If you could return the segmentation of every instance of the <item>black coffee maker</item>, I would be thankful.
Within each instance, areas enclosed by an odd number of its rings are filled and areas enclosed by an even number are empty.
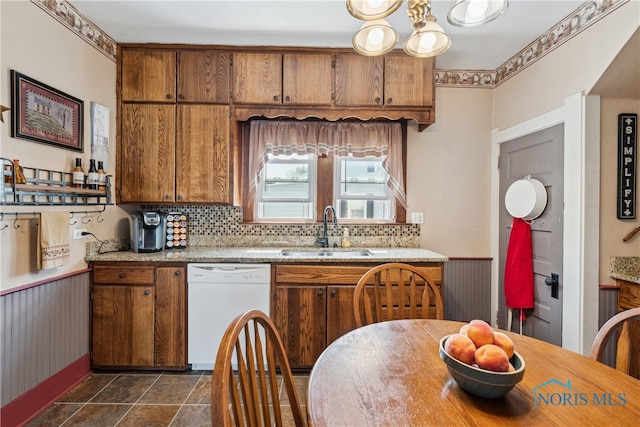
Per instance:
[[[164,248],[164,235],[166,227],[166,217],[156,212],[146,212],[136,211],[130,214],[130,230],[131,248],[133,252],[151,252],[162,251]]]

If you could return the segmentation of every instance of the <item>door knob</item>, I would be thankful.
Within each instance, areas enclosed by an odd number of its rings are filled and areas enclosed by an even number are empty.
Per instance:
[[[551,276],[546,278],[545,280],[545,284],[551,287],[551,294],[552,298],[558,299],[559,274],[555,273],[551,273]]]

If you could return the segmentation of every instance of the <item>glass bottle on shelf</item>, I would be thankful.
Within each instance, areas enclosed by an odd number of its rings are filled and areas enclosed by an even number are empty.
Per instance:
[[[18,184],[26,184],[26,180],[22,167],[19,163],[19,160],[15,159],[13,160],[15,167],[15,183]]]
[[[84,171],[82,167],[81,158],[75,158],[75,166],[72,171],[72,186],[76,188],[83,188],[84,184]]]
[[[103,161],[98,161],[98,189],[102,191],[106,190],[106,174],[104,170],[103,169]]]
[[[13,166],[7,163],[4,167],[4,183],[7,184],[13,184]]]
[[[90,159],[90,166],[88,171],[87,182],[87,188],[90,189],[94,190],[98,190],[99,186],[99,180],[98,171],[96,167],[96,163],[95,159]]]

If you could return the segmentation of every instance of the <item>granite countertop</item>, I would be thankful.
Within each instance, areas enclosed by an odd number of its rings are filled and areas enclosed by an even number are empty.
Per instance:
[[[640,284],[640,257],[633,257],[629,256],[625,257],[614,256],[610,258],[610,267],[609,276],[615,279],[622,280],[634,283]]]
[[[376,263],[393,262],[445,262],[449,258],[445,256],[422,248],[353,248],[349,249],[335,248],[322,248],[318,247],[306,248],[299,247],[293,248],[267,247],[244,248],[238,247],[190,247],[185,249],[173,250],[168,250],[152,253],[136,253],[129,251],[112,252],[101,254],[87,255],[85,261],[142,262],[216,262],[220,263],[231,262],[257,263],[261,262],[278,263],[299,263],[306,262],[341,263],[372,262]],[[298,251],[309,251],[309,253],[298,253],[293,256],[281,254],[283,250]],[[370,254],[366,256],[358,256],[357,253],[367,250]],[[337,255],[320,254],[325,252],[341,252]]]

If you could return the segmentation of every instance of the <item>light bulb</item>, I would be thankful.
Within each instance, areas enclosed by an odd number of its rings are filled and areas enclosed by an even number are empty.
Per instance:
[[[369,31],[367,38],[369,43],[373,46],[377,46],[381,44],[384,38],[384,34],[381,28],[374,28]]]
[[[366,0],[367,3],[370,8],[375,9],[379,8],[382,4],[383,4],[384,0]]]
[[[428,50],[432,48],[434,45],[436,41],[436,37],[433,33],[429,32],[427,32],[420,37],[419,46],[419,51],[423,52]]]
[[[488,8],[488,0],[471,0],[471,1],[467,9],[467,16],[474,18],[476,18],[480,16],[484,16]]]

